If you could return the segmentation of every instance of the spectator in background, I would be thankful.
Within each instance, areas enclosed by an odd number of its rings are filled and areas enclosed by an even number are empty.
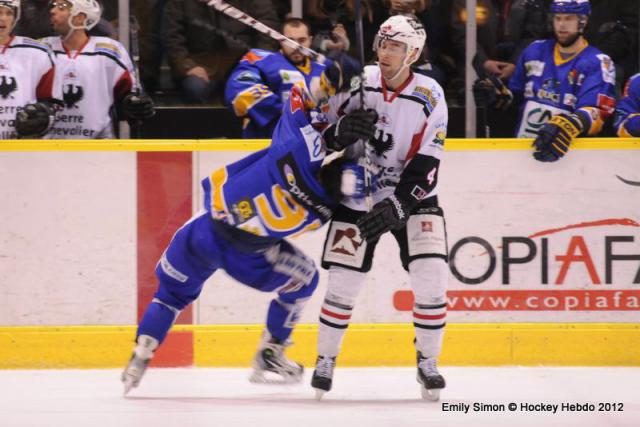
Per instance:
[[[443,87],[445,87],[450,75],[454,74],[455,68],[449,58],[444,55],[448,41],[447,26],[447,20],[448,12],[450,7],[449,0],[425,0],[423,1],[416,1],[400,2],[400,5],[395,5],[399,2],[389,2],[389,14],[392,15],[398,13],[413,15],[424,25],[427,36],[426,45],[422,52],[422,57],[411,67],[417,72],[428,76],[434,79]]]
[[[331,49],[342,49],[348,52],[351,57],[358,58],[359,54],[356,41],[355,24],[355,0],[307,0],[305,4],[305,10],[304,15],[309,24],[318,44],[324,39],[332,39],[338,46],[330,46]],[[388,14],[381,0],[362,0],[363,31],[365,63],[373,59],[374,55],[368,47],[372,46],[379,24],[388,18]]]
[[[585,37],[588,42],[610,56],[616,66],[619,87],[621,87],[627,79],[638,71],[638,48],[640,4],[639,0],[591,0],[592,13],[585,31]]]
[[[513,47],[511,43],[504,43],[507,18],[511,5],[511,0],[478,0],[476,9],[477,35],[476,55],[473,59],[473,65],[480,79],[491,76],[507,81],[514,72],[516,58],[513,57]],[[453,0],[452,15],[452,39],[457,69],[463,71],[465,67],[465,47],[467,12],[466,7],[466,0]]]
[[[291,0],[271,0],[274,7],[276,11],[279,21],[284,22],[285,18],[291,17]]]
[[[280,52],[275,52],[253,49],[248,52],[232,72],[225,89],[225,102],[238,117],[244,118],[243,138],[271,138],[275,126],[280,118],[283,106],[287,102],[290,92],[294,85],[299,85],[310,91],[312,84],[319,84],[326,66],[305,56],[298,50],[282,44]],[[287,37],[308,48],[313,41],[307,24],[299,18],[289,18],[283,24],[282,33]]]
[[[640,137],[640,74],[636,74],[629,79],[625,86],[622,99],[619,102],[615,113],[614,126],[617,135],[621,137]]]
[[[427,0],[382,0],[383,5],[388,9],[390,15],[401,14],[408,15],[416,15],[424,11],[427,5]]]
[[[165,6],[163,20],[165,32],[165,43],[169,62],[175,82],[182,89],[185,101],[203,104],[209,102],[215,94],[222,93],[225,76],[231,69],[241,55],[251,47],[272,50],[277,49],[277,43],[240,22],[215,10],[198,0],[168,0]],[[275,29],[280,26],[274,7],[270,0],[230,0],[229,3],[270,27]]]

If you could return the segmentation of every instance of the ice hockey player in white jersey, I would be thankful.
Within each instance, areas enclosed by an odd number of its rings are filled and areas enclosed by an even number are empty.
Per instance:
[[[13,35],[12,32],[20,17],[20,0],[0,0],[0,139],[36,138],[45,134],[53,122],[56,103],[61,97],[60,88],[54,84],[55,72],[53,57],[49,48],[45,45],[29,38]]]
[[[322,267],[328,269],[328,285],[319,320],[318,356],[312,382],[318,397],[331,389],[334,369],[344,333],[349,323],[356,300],[371,267],[375,248],[381,235],[390,231],[399,244],[401,264],[408,272],[415,299],[413,314],[418,369],[417,376],[424,399],[437,400],[445,382],[435,366],[441,350],[446,312],[446,288],[449,270],[444,217],[437,198],[438,173],[447,130],[448,112],[442,88],[431,78],[411,72],[410,65],[419,58],[426,40],[426,33],[421,23],[412,17],[394,15],[380,26],[374,44],[379,64],[365,67],[364,90],[364,105],[362,105],[358,87],[352,86],[352,92],[332,97],[324,111],[325,121],[331,124],[324,131],[325,140],[339,139],[350,134],[345,115],[357,109],[374,110],[378,115],[376,135],[364,144],[348,147],[345,156],[354,158],[362,157],[366,152],[373,176],[372,195],[374,206],[368,213],[366,198],[361,193],[344,199],[335,213],[328,231],[323,252]],[[366,175],[362,172],[356,175],[360,180]]]
[[[102,11],[96,0],[54,0],[49,3],[52,29],[60,36],[46,38],[42,40],[51,47],[55,56],[56,68],[61,80],[64,105],[64,109],[59,115],[49,135],[54,138],[67,139],[95,139],[112,138],[114,134],[114,125],[111,113],[114,106],[118,118],[136,122],[151,117],[154,112],[153,102],[149,96],[140,92],[139,82],[130,57],[123,45],[117,41],[106,37],[89,36],[87,32],[99,22]]]

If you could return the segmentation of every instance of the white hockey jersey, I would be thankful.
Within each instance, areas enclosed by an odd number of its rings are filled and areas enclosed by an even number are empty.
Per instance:
[[[60,76],[64,109],[58,113],[56,121],[49,135],[51,139],[100,139],[113,137],[113,126],[110,110],[112,106],[138,85],[134,78],[135,74],[130,56],[119,41],[104,37],[91,36],[86,44],[77,51],[69,51],[63,46],[61,37],[49,37],[42,40],[51,47],[55,56],[56,69]]]
[[[443,91],[436,81],[426,76],[414,73],[396,92],[387,89],[378,66],[366,66],[365,70],[364,99],[364,108],[377,110],[378,118],[375,140],[369,143],[374,147],[368,151],[376,173],[377,183],[372,190],[373,202],[377,203],[393,194],[405,167],[417,153],[440,159],[444,149],[448,120],[448,111]],[[342,116],[361,107],[359,91],[354,86],[350,93],[340,93],[329,99],[328,106],[324,106],[322,113],[317,116],[316,121],[334,123]],[[418,199],[424,199],[437,195],[437,170],[433,170],[425,179],[436,184],[428,194],[411,194]],[[366,210],[366,204],[363,199],[345,199],[342,203],[354,210]],[[347,148],[346,156],[353,158],[362,156],[364,148],[360,143]]]
[[[13,139],[17,137],[15,130],[15,119],[17,114],[26,104],[53,98],[61,99],[61,87],[54,83],[55,76],[54,61],[50,50],[46,45],[26,37],[13,36],[7,45],[0,45],[0,139]]]

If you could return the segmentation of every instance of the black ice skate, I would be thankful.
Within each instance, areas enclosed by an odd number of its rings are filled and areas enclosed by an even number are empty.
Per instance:
[[[302,365],[287,358],[284,353],[286,347],[290,345],[289,341],[282,343],[265,332],[253,361],[252,366],[254,370],[249,380],[254,383],[276,383],[285,384],[296,383],[301,381],[304,369]],[[275,373],[275,378],[271,375]]]
[[[121,379],[124,385],[124,396],[133,388],[137,388],[147,368],[155,350],[158,346],[158,342],[155,338],[145,335],[140,335],[138,338],[138,343],[135,348],[128,364],[122,374]]]
[[[421,390],[423,400],[438,401],[440,396],[440,390],[445,388],[446,384],[444,379],[437,369],[437,359],[434,357],[423,357],[419,350],[417,353],[417,381],[422,385]]]
[[[333,372],[335,367],[336,359],[335,357],[331,357],[319,355],[317,358],[315,369],[312,378],[311,385],[316,391],[316,399],[320,400],[325,392],[331,391]]]

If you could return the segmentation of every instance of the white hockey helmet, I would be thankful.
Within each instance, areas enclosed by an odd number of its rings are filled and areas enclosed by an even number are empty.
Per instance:
[[[409,65],[417,60],[420,56],[424,47],[427,38],[425,29],[421,22],[415,17],[404,15],[394,15],[387,19],[380,27],[374,40],[374,51],[377,51],[381,43],[386,40],[391,40],[403,43],[407,46],[407,57],[405,61],[406,65]]]
[[[69,20],[69,24],[72,29],[81,29],[90,30],[101,20],[102,9],[99,3],[95,0],[64,0],[71,4]],[[72,18],[82,13],[85,14],[86,18],[82,26],[74,26],[72,22]]]
[[[21,0],[0,0],[0,7],[10,8],[14,10],[15,19],[13,25],[15,26],[19,20],[20,19],[21,11]]]

